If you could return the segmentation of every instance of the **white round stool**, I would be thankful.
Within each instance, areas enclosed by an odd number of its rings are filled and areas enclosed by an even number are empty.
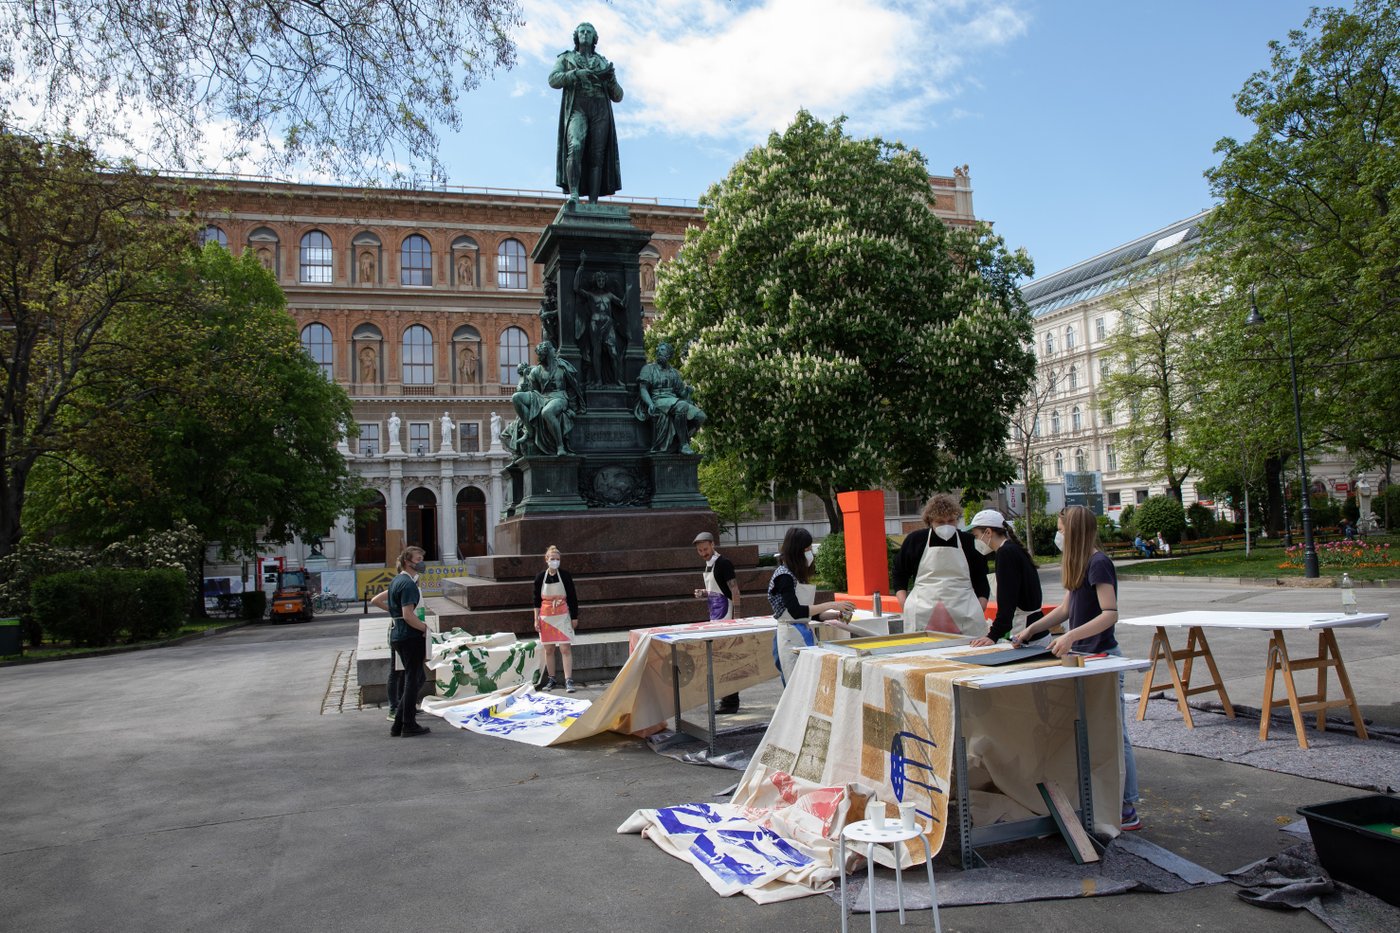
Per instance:
[[[873,933],[877,930],[877,913],[874,907],[874,845],[890,845],[894,855],[899,918],[901,926],[906,923],[902,886],[902,870],[900,866],[900,846],[918,837],[923,843],[926,855],[925,863],[929,885],[935,933],[941,933],[941,929],[932,862],[932,853],[922,825],[917,823],[914,829],[904,830],[898,821],[886,821],[885,829],[875,829],[868,819],[845,825],[839,840],[838,867],[841,873],[840,888],[842,908],[842,933],[848,933],[849,906],[846,897],[845,860],[846,842],[867,844],[867,892],[870,908],[870,928]]]

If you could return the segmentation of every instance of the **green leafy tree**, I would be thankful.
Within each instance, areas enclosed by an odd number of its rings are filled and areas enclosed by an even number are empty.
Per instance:
[[[1100,389],[1100,405],[1121,423],[1114,436],[1127,470],[1164,480],[1177,500],[1181,501],[1183,483],[1193,469],[1184,426],[1191,403],[1190,365],[1200,352],[1196,344],[1201,300],[1192,267],[1195,257],[1188,251],[1180,251],[1127,272],[1132,281],[1116,295],[1110,304],[1120,317],[1103,350],[1110,367]]]
[[[1132,518],[1135,533],[1147,538],[1153,537],[1159,533],[1170,543],[1178,543],[1187,528],[1186,513],[1180,501],[1170,496],[1152,496],[1137,506]]]
[[[1048,499],[1043,478],[1035,457],[1035,447],[1040,438],[1042,414],[1054,392],[1054,386],[1048,377],[1033,381],[1025,398],[1012,415],[1009,448],[1014,459],[1019,476],[1025,480],[1026,515],[1032,520],[1043,513]],[[1028,552],[1033,558],[1037,554],[1034,536],[1028,536],[1025,541]]]
[[[460,129],[459,91],[471,90],[495,70],[515,64],[513,32],[524,23],[516,0],[246,0],[237,4],[175,0],[109,0],[105,2],[0,0],[0,83],[5,99],[23,101],[38,110],[45,127],[81,127],[95,138],[115,137],[184,168],[214,125],[226,131],[217,141],[221,158],[252,157],[272,169],[303,161],[341,177],[364,178],[387,166],[428,157],[436,170],[437,126]]]
[[[1249,140],[1221,139],[1216,147],[1221,163],[1206,174],[1220,205],[1210,218],[1211,277],[1235,298],[1233,313],[1244,318],[1246,296],[1253,287],[1266,323],[1253,338],[1239,341],[1221,369],[1221,381],[1240,383],[1257,398],[1258,417],[1279,420],[1278,433],[1293,436],[1287,348],[1290,319],[1306,429],[1325,445],[1345,448],[1375,464],[1400,455],[1400,360],[1393,341],[1400,328],[1400,215],[1395,202],[1400,176],[1400,93],[1400,1],[1358,0],[1351,9],[1319,8],[1283,42],[1272,42],[1270,67],[1253,74],[1235,98],[1237,111],[1256,125]]]
[[[701,463],[698,469],[699,487],[720,520],[721,535],[727,531],[735,531],[735,543],[738,543],[737,528],[741,523],[760,514],[756,506],[760,494],[749,481],[734,457],[707,457]]]
[[[685,374],[707,414],[706,444],[716,455],[733,457],[752,482],[810,491],[823,501],[833,532],[842,528],[834,492],[883,486],[900,489],[988,488],[1010,479],[1015,470],[1005,446],[1010,416],[1024,398],[1033,370],[1030,318],[1015,283],[1032,268],[1024,254],[1010,254],[986,226],[950,231],[934,214],[924,158],[900,144],[846,136],[841,119],[827,125],[802,110],[788,129],[747,153],[705,196],[706,225],[688,231],[684,248],[660,275],[653,340],[665,337],[686,348]]]
[[[23,536],[22,508],[29,479],[40,459],[68,457],[104,424],[164,388],[166,371],[154,363],[167,347],[161,331],[127,325],[133,320],[157,321],[174,312],[187,298],[189,281],[180,273],[194,230],[174,216],[170,191],[129,166],[107,166],[89,149],[70,140],[48,142],[12,132],[0,122],[0,556],[10,553]]]
[[[207,543],[217,542],[225,556],[256,553],[261,543],[286,543],[296,536],[321,535],[354,505],[361,491],[337,447],[342,426],[351,422],[350,403],[342,389],[323,377],[301,347],[279,286],[250,251],[237,258],[212,243],[199,252],[184,249],[193,298],[178,309],[163,309],[161,320],[128,319],[118,329],[160,329],[165,339],[163,390],[125,407],[85,433],[69,456],[49,459],[32,503],[34,518],[61,540],[106,541],[151,528],[170,528],[184,522],[197,528]],[[116,384],[85,388],[83,403],[103,408],[122,387]]]

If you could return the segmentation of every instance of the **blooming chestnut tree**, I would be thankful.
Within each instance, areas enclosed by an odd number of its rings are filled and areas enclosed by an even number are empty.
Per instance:
[[[847,136],[841,118],[827,124],[800,110],[791,126],[746,154],[704,197],[705,226],[689,230],[681,253],[660,271],[656,303],[660,313],[648,337],[669,340],[683,351],[683,372],[709,418],[704,429],[706,450],[736,460],[754,484],[774,483],[781,491],[803,489],[822,498],[834,531],[842,526],[833,502],[836,491],[886,486],[912,492],[961,487],[987,491],[1015,475],[1006,447],[1009,419],[1026,393],[1034,372],[1031,319],[1016,284],[1033,269],[1024,252],[1010,253],[985,223],[965,230],[946,226],[931,210],[935,196],[922,155],[897,143]]]

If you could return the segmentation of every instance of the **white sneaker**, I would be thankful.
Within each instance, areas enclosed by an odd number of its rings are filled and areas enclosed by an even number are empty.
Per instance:
[[[574,679],[568,678],[570,679],[566,679],[566,692],[571,693],[576,692],[576,685]]]

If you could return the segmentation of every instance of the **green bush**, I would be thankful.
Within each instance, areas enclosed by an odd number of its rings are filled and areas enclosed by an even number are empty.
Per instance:
[[[1107,516],[1100,514],[1097,518],[1097,531],[1099,540],[1101,544],[1107,544],[1113,542],[1117,536],[1117,527],[1113,520]]]
[[[1134,519],[1136,512],[1136,506],[1132,503],[1123,506],[1119,518],[1119,535],[1122,540],[1130,541],[1135,537],[1136,531],[1136,527],[1134,524]]]
[[[1198,537],[1204,538],[1217,536],[1217,520],[1213,510],[1199,503],[1194,503],[1185,510],[1187,519],[1190,525],[1196,532]]]
[[[1400,484],[1393,484],[1388,486],[1372,500],[1372,510],[1379,522],[1386,524],[1387,530],[1393,530],[1400,529]],[[1389,519],[1387,524],[1387,515]]]
[[[1059,553],[1054,546],[1054,537],[1058,527],[1058,516],[1041,514],[1035,517],[1033,541],[1035,554],[1039,556],[1053,555]],[[1014,520],[1013,527],[1023,544],[1032,537],[1027,532],[1025,518]]]
[[[1313,494],[1310,500],[1310,507],[1312,524],[1315,529],[1329,528],[1339,525],[1342,515],[1341,504],[1326,494]]]
[[[267,594],[261,589],[246,591],[241,594],[241,602],[242,606],[241,617],[246,620],[254,620],[262,618],[266,614],[267,604]]]
[[[188,607],[187,579],[183,571],[170,568],[139,570],[104,568],[87,568],[82,570],[61,572],[34,581],[30,595],[32,610],[44,629],[54,638],[70,641],[79,647],[99,647],[115,643],[124,631],[130,641],[148,640],[169,635],[179,628]]]
[[[1348,493],[1342,507],[1342,513],[1352,524],[1356,524],[1359,520],[1360,516],[1360,509],[1355,494]]]
[[[817,551],[814,567],[817,577],[836,592],[845,592],[847,587],[847,572],[844,533],[837,532],[828,535],[821,543]]]
[[[1185,511],[1180,502],[1169,496],[1152,496],[1139,505],[1134,514],[1135,533],[1147,538],[1153,537],[1159,533],[1170,543],[1174,544],[1179,542],[1187,528]]]

